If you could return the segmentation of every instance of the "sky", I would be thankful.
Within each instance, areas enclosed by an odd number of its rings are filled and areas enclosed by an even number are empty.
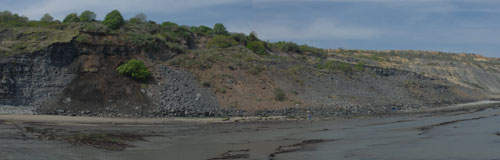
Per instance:
[[[67,14],[75,12],[80,13],[85,10],[90,10],[96,13],[98,19],[103,19],[106,14],[114,9],[119,10],[125,18],[129,18],[141,12],[147,15],[148,19],[159,23],[169,21],[184,25],[201,25],[212,26],[216,23],[223,23],[230,32],[236,32],[249,33],[254,30],[261,39],[271,41],[291,41],[323,48],[367,49],[374,50],[404,49],[427,50],[462,53],[475,53],[491,57],[500,57],[500,0],[495,0],[0,0],[0,10],[6,10],[26,16],[31,19],[39,19],[43,14],[48,13],[57,19],[62,20]]]

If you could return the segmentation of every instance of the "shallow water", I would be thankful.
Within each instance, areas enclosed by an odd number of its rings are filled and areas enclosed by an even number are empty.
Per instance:
[[[148,141],[131,143],[136,146],[122,151],[108,151],[97,149],[87,146],[77,146],[58,141],[43,141],[19,138],[16,128],[0,124],[0,159],[96,159],[200,159],[223,158],[223,154],[230,155],[241,155],[241,159],[323,159],[351,159],[355,160],[370,159],[392,159],[396,160],[405,159],[424,159],[428,160],[453,159],[500,159],[500,137],[495,134],[500,131],[500,116],[494,116],[500,113],[500,109],[487,109],[480,112],[435,114],[390,117],[386,118],[369,118],[345,120],[333,120],[313,122],[250,123],[239,123],[228,125],[209,127],[202,127],[189,131],[177,130],[171,126],[154,125],[153,130],[175,131],[175,136],[165,131],[165,135],[147,138]],[[293,150],[289,150],[284,153],[277,153],[281,145],[284,149],[293,145]],[[317,143],[308,144],[300,143],[309,140],[318,140]],[[127,130],[141,129],[130,126]],[[421,131],[422,127],[428,127]]]

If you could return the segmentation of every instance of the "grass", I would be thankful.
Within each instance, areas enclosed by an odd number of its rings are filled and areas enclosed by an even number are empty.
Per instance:
[[[282,89],[278,88],[277,87],[274,91],[275,100],[278,101],[285,101],[286,99],[286,94]]]
[[[62,30],[53,28],[33,27],[14,27],[10,28],[6,28],[2,29],[0,27],[0,32],[3,32],[3,39],[0,43],[0,56],[11,56],[20,54],[31,53],[38,51],[47,47],[55,43],[70,42],[74,37],[78,35],[78,30],[74,29],[64,29]]]
[[[265,58],[260,57],[245,48],[239,47],[232,47],[223,49],[218,48],[206,49],[194,50],[190,51],[190,53],[177,56],[167,62],[167,64],[171,66],[204,71],[211,68],[217,64],[224,65],[231,70],[235,70],[240,69],[244,70],[254,75],[259,74],[266,70],[266,66],[262,64]]]

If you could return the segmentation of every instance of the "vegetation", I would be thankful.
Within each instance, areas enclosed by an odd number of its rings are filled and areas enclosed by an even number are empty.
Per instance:
[[[134,23],[143,23],[147,21],[146,15],[143,13],[139,13],[134,16],[135,17],[130,18],[129,22]]]
[[[262,41],[252,41],[248,43],[247,46],[248,49],[253,51],[255,53],[261,55],[267,55],[267,51],[265,45],[266,44]]]
[[[28,18],[24,16],[19,16],[18,14],[14,14],[9,11],[4,11],[0,12],[0,26],[11,27],[23,26],[29,22]]]
[[[357,72],[361,72],[365,70],[365,62],[363,61],[358,62],[355,66],[354,64],[354,69],[353,70]]]
[[[286,94],[282,89],[278,88],[277,87],[274,91],[275,99],[277,101],[285,101],[286,99]]]
[[[78,13],[71,13],[69,14],[65,17],[63,21],[64,23],[79,22],[80,20],[77,14]]]
[[[229,34],[225,26],[221,23],[216,23],[213,28],[213,30],[214,34],[219,35],[227,35]]]
[[[121,28],[125,23],[125,22],[121,14],[118,10],[114,10],[107,14],[103,22],[108,28],[115,30]]]
[[[194,33],[199,33],[200,35],[200,33],[204,35],[208,35],[212,33],[212,28],[202,25],[201,25],[197,27],[195,26],[190,27],[190,31]]]
[[[217,35],[208,41],[207,46],[207,47],[212,48],[226,48],[230,47],[235,46],[238,44],[232,37],[224,35]]]
[[[307,45],[299,45],[295,43],[291,42],[279,41],[280,42],[270,43],[270,47],[276,51],[282,52],[295,53],[300,53],[319,54],[323,54],[325,53],[324,50],[316,47],[314,47]]]
[[[82,12],[79,17],[79,21],[84,22],[91,22],[96,20],[96,15],[95,13],[88,10],[87,10],[83,12]]]
[[[42,18],[39,20],[42,22],[53,22],[54,20],[52,16],[51,16],[47,13],[45,14],[44,14]]]
[[[151,75],[151,71],[150,73],[148,69],[141,60],[132,59],[123,64],[119,66],[116,70],[122,75],[128,76],[135,80],[140,81],[146,81]]]

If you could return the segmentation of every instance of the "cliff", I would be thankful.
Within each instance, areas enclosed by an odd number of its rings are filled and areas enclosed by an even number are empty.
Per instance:
[[[164,30],[160,24],[143,24],[141,29],[136,29],[137,25],[131,25],[117,31],[96,28],[104,28],[100,23],[90,24],[94,28],[89,30],[89,24],[76,24],[60,27],[26,27],[20,28],[4,27],[0,29],[1,50],[0,67],[0,104],[10,106],[25,106],[33,108],[36,113],[46,114],[139,117],[175,116],[222,116],[245,115],[301,115],[308,110],[316,114],[329,115],[374,114],[393,112],[393,110],[408,110],[481,100],[498,98],[500,90],[500,64],[498,59],[469,55],[416,51],[317,50],[311,52],[276,49],[278,44],[265,44],[265,56],[248,49],[243,41],[236,36],[232,36],[238,43],[228,47],[219,48],[209,47],[214,35],[194,32],[177,28]],[[153,76],[147,82],[138,82],[117,72],[116,67],[130,59],[143,60]]]

